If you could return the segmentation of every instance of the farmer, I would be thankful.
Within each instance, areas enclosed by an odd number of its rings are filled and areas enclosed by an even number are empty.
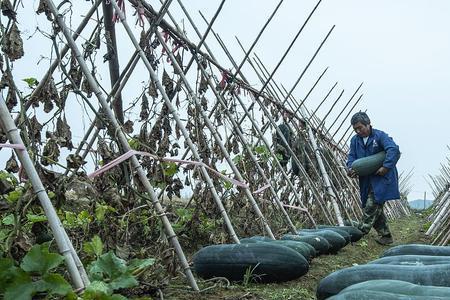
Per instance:
[[[396,165],[400,155],[399,147],[385,132],[372,128],[368,115],[363,112],[358,112],[353,115],[351,119],[351,124],[356,134],[351,140],[347,163],[347,175],[353,178],[358,177],[355,171],[351,169],[351,164],[357,159],[369,156],[384,150],[386,152],[386,156],[382,165],[375,173],[367,176],[359,176],[359,181],[360,194],[363,210],[363,215],[362,222],[358,224],[358,228],[365,234],[369,233],[372,227],[376,230],[380,237],[376,240],[379,244],[386,245],[393,243],[393,239],[383,209],[384,204],[386,201],[400,198]]]

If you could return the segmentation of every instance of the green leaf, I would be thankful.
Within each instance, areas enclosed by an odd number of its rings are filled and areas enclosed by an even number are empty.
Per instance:
[[[39,83],[37,79],[32,77],[28,78],[25,78],[21,80],[27,83],[29,88],[33,88],[33,87],[38,85]]]
[[[95,209],[95,215],[96,221],[103,221],[107,212],[114,212],[115,210],[114,208],[108,205],[105,205],[97,203]]]
[[[12,230],[4,229],[0,229],[0,243],[4,241],[9,235],[11,231]]]
[[[47,243],[40,245],[34,245],[30,251],[26,255],[22,260],[21,267],[24,271],[29,272],[36,272],[42,275],[46,274],[50,270],[55,268],[60,265],[64,261],[64,257],[56,253],[50,253],[48,248],[48,244]]]
[[[148,258],[146,259],[134,259],[130,260],[127,268],[128,270],[129,271],[134,273],[153,265],[155,263],[155,259],[153,258]]]
[[[242,155],[236,155],[232,160],[235,164],[239,164],[242,160]]]
[[[7,288],[5,291],[4,296],[4,300],[31,300],[33,295],[38,291],[35,288],[35,286],[29,277],[27,281],[15,281],[15,283]]]
[[[6,288],[10,285],[14,283],[18,283],[31,281],[30,276],[21,269],[16,267],[13,260],[9,258],[0,258],[0,292],[4,292]]]
[[[224,187],[226,190],[230,190],[233,186],[233,184],[231,182],[223,180],[225,181],[223,181]]]
[[[99,236],[95,235],[90,242],[85,242],[83,245],[83,250],[88,254],[97,257],[101,256],[103,252],[103,245],[102,241]]]
[[[95,274],[102,274],[107,276],[108,278],[113,279],[117,278],[126,272],[127,268],[124,260],[119,258],[111,251],[100,256],[95,262],[91,264],[90,273]]]
[[[83,295],[83,299],[108,299],[106,298],[101,298],[101,296],[104,296],[111,295],[113,291],[109,286],[108,284],[102,281],[92,281],[86,289]]]
[[[110,287],[114,290],[124,288],[128,288],[133,287],[138,285],[138,282],[134,276],[128,273],[125,273],[111,281],[109,284]]]
[[[40,292],[46,292],[50,295],[56,294],[57,295],[64,296],[73,291],[70,285],[64,278],[64,277],[59,274],[51,273],[52,274],[47,274],[43,276],[41,280],[34,282],[35,289]]]
[[[33,214],[29,213],[31,214],[27,214],[27,220],[32,223],[41,222],[47,221],[47,217],[44,215],[37,215]]]
[[[178,170],[175,162],[163,162],[162,164],[164,172],[164,175],[170,177],[176,174]]]
[[[10,214],[6,216],[2,219],[2,222],[3,224],[8,226],[9,225],[14,225],[15,223],[15,216],[12,214]]]
[[[138,149],[139,144],[138,140],[134,139],[130,139],[129,138],[128,143],[131,149],[136,150]]]
[[[9,192],[7,197],[6,198],[8,202],[13,203],[17,201],[22,195],[22,190],[20,189],[16,189],[16,190]]]
[[[264,154],[268,152],[267,147],[262,145],[260,146],[256,146],[254,149],[257,154]]]

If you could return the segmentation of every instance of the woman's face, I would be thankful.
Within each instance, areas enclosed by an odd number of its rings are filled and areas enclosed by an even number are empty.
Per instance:
[[[368,137],[370,134],[370,124],[366,125],[362,124],[361,122],[357,122],[357,123],[353,125],[353,128],[356,134],[361,137]]]

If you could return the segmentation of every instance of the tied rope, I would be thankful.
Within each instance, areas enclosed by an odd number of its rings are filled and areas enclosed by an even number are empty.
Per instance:
[[[209,166],[202,162],[193,161],[176,159],[172,158],[162,158],[147,152],[132,150],[130,150],[88,175],[89,178],[93,178],[107,171],[133,156],[134,155],[138,155],[147,156],[152,158],[156,160],[179,163],[183,164],[199,166],[203,166],[216,175],[225,180],[237,186],[244,188],[249,188],[249,186],[245,183],[232,178],[228,177],[221,173],[215,170]],[[254,195],[260,193],[269,187],[269,183],[253,192]]]

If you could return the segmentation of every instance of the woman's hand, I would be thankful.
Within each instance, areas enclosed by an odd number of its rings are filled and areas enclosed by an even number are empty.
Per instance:
[[[376,172],[375,174],[381,176],[383,176],[387,174],[389,170],[389,169],[384,167],[380,167]]]

